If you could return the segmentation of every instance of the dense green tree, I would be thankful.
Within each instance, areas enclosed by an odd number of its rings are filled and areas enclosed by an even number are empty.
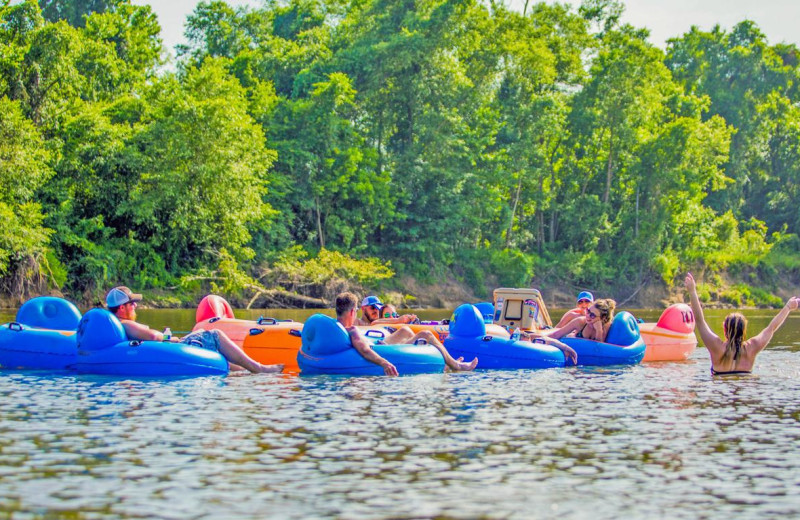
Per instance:
[[[62,20],[75,27],[82,27],[85,25],[86,17],[94,13],[103,13],[110,10],[126,0],[39,0],[38,4],[41,8],[43,17],[51,22],[56,22]]]
[[[50,230],[44,227],[40,204],[36,200],[36,190],[51,178],[52,172],[48,164],[50,155],[39,132],[23,115],[20,104],[0,96],[0,223],[0,284],[4,290],[20,296],[28,292],[27,284],[40,275],[44,254],[48,248]]]
[[[800,223],[800,111],[800,51],[792,44],[769,45],[755,23],[745,21],[727,31],[693,29],[670,42],[666,54],[648,42],[648,31],[621,24],[622,4],[616,0],[587,0],[577,11],[567,5],[525,2],[523,13],[476,0],[268,0],[258,7],[234,8],[222,1],[200,2],[187,23],[187,45],[179,49],[177,72],[162,69],[160,28],[152,9],[123,0],[0,1],[0,291],[18,296],[41,288],[47,279],[87,301],[111,283],[127,282],[145,288],[208,283],[220,290],[265,292],[271,280],[288,290],[339,280],[346,269],[369,270],[383,262],[350,263],[348,255],[387,259],[398,273],[431,282],[454,276],[476,288],[534,283],[587,286],[628,295],[654,280],[669,286],[687,265],[712,271],[754,269],[768,274],[791,266]],[[319,287],[305,294],[319,298],[333,289]],[[319,269],[335,274],[320,282]]]
[[[267,149],[263,132],[247,113],[248,104],[244,90],[235,78],[228,74],[225,61],[208,59],[201,68],[191,68],[179,83],[176,77],[167,76],[151,87],[148,100],[152,111],[148,125],[134,137],[133,144],[138,151],[135,162],[140,174],[125,212],[130,218],[130,229],[135,230],[137,239],[145,242],[161,254],[170,270],[177,273],[181,268],[198,266],[201,261],[213,259],[215,252],[224,248],[240,258],[248,257],[249,226],[268,217],[271,209],[264,203],[268,171],[275,155]]]

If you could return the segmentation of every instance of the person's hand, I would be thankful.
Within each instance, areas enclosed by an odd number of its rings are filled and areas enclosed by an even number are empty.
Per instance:
[[[577,365],[577,352],[566,344],[564,344],[564,350],[563,350],[565,357],[566,360],[571,361],[573,365]]]
[[[405,314],[407,315],[403,315],[404,321],[404,323],[409,324],[414,322],[417,320],[417,316],[412,314]]]
[[[385,360],[384,359],[384,364],[383,366],[385,374],[385,375],[390,376],[397,376],[399,375],[398,371],[394,365],[389,362]]]
[[[790,311],[792,310],[796,310],[800,304],[800,297],[792,297],[787,301],[786,306]]]
[[[689,291],[693,293],[696,292],[696,283],[694,278],[692,274],[690,272],[686,274],[685,283],[685,288]]]

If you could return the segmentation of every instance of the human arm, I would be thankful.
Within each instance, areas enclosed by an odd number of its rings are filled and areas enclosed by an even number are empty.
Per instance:
[[[721,356],[724,352],[725,346],[721,339],[714,333],[708,325],[704,317],[703,311],[697,294],[695,279],[691,273],[687,273],[685,281],[685,287],[689,293],[690,297],[690,302],[696,321],[696,329],[706,347],[712,355],[716,357]]]
[[[577,352],[572,348],[566,344],[556,339],[547,337],[541,338],[547,343],[557,348],[563,352],[566,360],[571,360],[573,365],[577,365],[577,358],[578,360]]]
[[[556,339],[559,339],[573,332],[580,330],[585,325],[586,321],[584,317],[580,316],[575,318],[566,325],[562,327],[540,331],[536,334],[542,337],[548,337]]]
[[[586,339],[601,342],[605,341],[607,335],[608,329],[599,318],[586,323],[586,327],[583,329],[582,336]],[[610,323],[608,325],[610,329]]]
[[[404,314],[406,315],[401,315],[395,318],[379,318],[371,322],[372,325],[389,324],[407,324],[412,323],[418,319],[417,315],[411,314]]]
[[[347,329],[352,345],[365,359],[382,367],[386,375],[393,376],[397,376],[398,372],[395,366],[385,359],[376,353],[363,337],[358,332],[353,326],[352,328]]]
[[[765,329],[764,329],[757,335],[751,339],[749,344],[758,352],[764,349],[768,344],[777,330],[784,322],[790,312],[797,309],[800,302],[800,298],[792,296],[781,310],[773,319]]]
[[[574,309],[573,310],[568,311],[563,315],[561,319],[555,326],[556,329],[564,326],[574,319],[583,315]]]
[[[121,320],[121,323],[125,331],[128,338],[132,340],[147,341],[163,341],[163,335],[162,333],[151,328],[146,325],[129,320]]]
[[[531,341],[536,342],[536,341],[556,347],[563,352],[566,360],[571,360],[573,364],[577,364],[577,355],[576,351],[566,344],[554,338],[549,337],[538,332],[529,332],[523,331],[521,338],[524,341]]]

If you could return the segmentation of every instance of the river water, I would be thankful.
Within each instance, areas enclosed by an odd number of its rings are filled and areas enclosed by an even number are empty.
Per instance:
[[[702,347],[686,362],[621,367],[499,371],[398,377],[300,377],[292,375],[244,375],[182,379],[127,379],[30,372],[0,372],[0,518],[297,518],[556,518],[581,519],[658,518],[788,518],[800,516],[800,377],[800,314],[792,316],[757,362],[755,375],[711,378],[707,353]],[[141,311],[141,321],[187,331],[194,319],[189,311]],[[748,311],[752,332],[764,326],[777,311]],[[639,311],[635,315],[654,320],[658,312]],[[723,311],[709,311],[709,318],[720,323]]]

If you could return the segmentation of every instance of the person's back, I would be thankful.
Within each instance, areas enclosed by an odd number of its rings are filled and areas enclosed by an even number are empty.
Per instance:
[[[751,339],[746,339],[747,320],[741,313],[732,313],[727,316],[723,324],[724,338],[717,336],[710,328],[705,320],[696,290],[696,283],[691,273],[687,273],[685,285],[690,294],[691,304],[697,323],[696,329],[709,353],[711,361],[711,372],[715,375],[721,375],[749,373],[753,370],[756,358],[760,352],[766,348],[775,332],[783,323],[790,312],[798,308],[800,301],[797,297],[790,298],[785,305],[765,329]]]

